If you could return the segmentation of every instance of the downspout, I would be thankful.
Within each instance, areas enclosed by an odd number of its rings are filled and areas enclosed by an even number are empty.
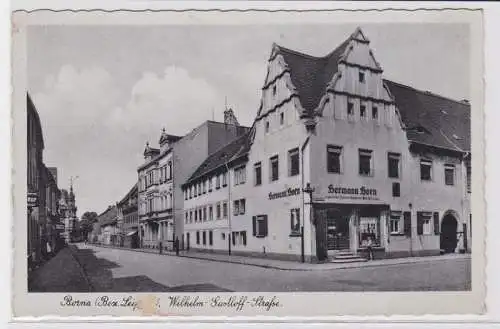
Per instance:
[[[172,180],[172,204],[173,232],[173,239],[174,249],[177,250],[179,246],[176,246],[175,244],[177,240],[176,237],[176,215],[175,194],[176,190],[175,183],[175,174],[174,176],[175,169],[174,171],[175,165],[175,158],[174,147],[172,147],[172,164],[170,170],[171,170]]]
[[[304,238],[304,233],[305,211],[305,198],[304,193],[303,191],[305,187],[304,184],[304,170],[305,172],[304,163],[304,152],[305,148],[309,142],[310,136],[307,136],[303,143],[301,147],[301,188],[302,194],[301,192],[302,198],[302,219],[303,217],[301,228],[301,259],[303,263],[305,260],[305,252],[304,247],[305,243]],[[311,208],[312,206],[312,201],[310,204]],[[311,218],[308,220],[311,221]]]

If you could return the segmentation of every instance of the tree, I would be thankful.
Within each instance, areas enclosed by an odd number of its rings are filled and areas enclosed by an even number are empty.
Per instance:
[[[97,220],[98,214],[96,212],[92,212],[86,211],[81,217],[81,221],[83,220],[87,220],[92,224],[96,222]]]
[[[82,216],[80,222],[79,220],[80,235],[81,237],[86,238],[87,238],[89,233],[92,232],[94,223],[97,222],[97,218],[98,216],[96,212],[85,212]]]

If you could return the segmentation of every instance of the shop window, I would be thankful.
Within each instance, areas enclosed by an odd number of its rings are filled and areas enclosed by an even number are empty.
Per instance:
[[[445,182],[446,185],[454,185],[455,177],[455,166],[452,164],[445,164],[444,170]]]
[[[291,209],[290,214],[291,234],[289,235],[300,235],[301,231],[300,214],[300,208],[293,208],[295,209]]]
[[[372,151],[370,150],[359,149],[359,174],[365,176],[372,176],[373,172],[372,171]]]
[[[430,212],[417,212],[417,234],[420,235],[428,235],[432,234],[432,213]]]
[[[223,205],[223,218],[227,218],[228,214],[228,211],[227,202],[224,202]]]
[[[196,231],[196,244],[199,245],[200,243],[200,232],[198,231]]]
[[[212,221],[213,219],[213,206],[209,206],[209,220]]]
[[[209,245],[212,246],[213,244],[213,232],[211,229],[209,232]]]
[[[401,155],[399,153],[395,153],[389,152],[388,155],[388,174],[389,178],[399,178],[400,176],[400,159]]]
[[[380,245],[380,236],[379,221],[378,217],[360,217],[359,222],[359,237],[360,245],[363,247],[368,246],[366,245],[376,246]]]
[[[398,182],[393,182],[392,185],[392,193],[393,197],[400,197],[400,183]]]
[[[217,203],[216,208],[216,218],[219,219],[221,218],[221,207],[220,203]]]
[[[353,118],[354,116],[354,103],[349,101],[348,104],[347,109],[347,113],[349,118]]]
[[[233,200],[233,215],[236,216],[239,214],[239,200],[235,200],[234,202]]]
[[[255,186],[258,186],[262,184],[262,171],[261,162],[259,162],[254,164],[254,180]]]
[[[298,175],[300,170],[299,159],[299,150],[300,149],[296,148],[295,149],[288,151],[288,162],[289,172],[289,176],[293,176]]]
[[[401,212],[396,212],[392,211],[390,217],[390,234],[392,234],[397,235],[402,233],[401,214]]]
[[[358,78],[360,83],[364,83],[365,81],[365,73],[361,71],[359,71]]]
[[[246,201],[245,199],[241,199],[239,203],[239,214],[241,215],[245,213]]]
[[[202,233],[202,237],[203,245],[206,245],[206,231],[203,231]]]
[[[284,123],[284,112],[281,112],[280,115],[280,125],[283,125]]]
[[[420,172],[421,180],[424,181],[430,181],[432,178],[432,160],[422,159],[420,161]]]
[[[271,181],[275,181],[279,179],[279,160],[278,155],[276,155],[270,158],[270,173],[271,171],[270,179]]]
[[[252,221],[253,236],[258,237],[266,237],[268,234],[268,222],[267,215],[260,215],[258,216],[253,216]]]
[[[360,116],[361,118],[365,118],[366,116],[366,105],[360,105]]]
[[[341,171],[341,163],[342,147],[339,146],[329,145],[327,147],[327,172],[330,173],[340,173]]]
[[[234,185],[238,185],[243,184],[246,182],[246,166],[242,166],[234,169]]]
[[[372,119],[374,120],[378,120],[378,107],[374,106],[372,106]]]

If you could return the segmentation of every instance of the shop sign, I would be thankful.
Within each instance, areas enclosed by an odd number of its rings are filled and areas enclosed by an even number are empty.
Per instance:
[[[37,207],[38,205],[38,195],[37,193],[29,192],[27,196],[27,203],[28,207]]]
[[[364,186],[358,187],[349,187],[335,186],[331,183],[328,187],[328,193],[331,194],[330,198],[342,199],[365,200],[377,200],[379,199],[377,195],[377,190],[372,188],[368,188]]]
[[[292,196],[299,195],[301,191],[300,188],[289,188],[285,190],[278,192],[270,192],[269,195],[269,200],[273,200],[286,197]]]
[[[56,224],[55,226],[57,230],[64,230],[65,228],[64,224]]]

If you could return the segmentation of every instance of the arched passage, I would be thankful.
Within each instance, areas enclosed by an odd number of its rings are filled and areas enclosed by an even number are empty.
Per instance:
[[[445,213],[441,223],[440,249],[447,253],[452,253],[455,251],[457,244],[457,230],[458,222],[456,218],[453,213],[449,212],[450,213]]]

